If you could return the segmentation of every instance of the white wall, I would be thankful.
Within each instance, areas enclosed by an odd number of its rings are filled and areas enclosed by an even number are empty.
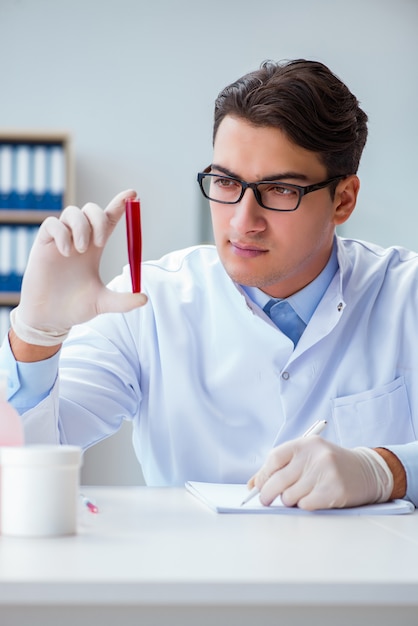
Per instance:
[[[103,205],[118,191],[133,186],[141,195],[143,211],[144,257],[152,258],[172,249],[196,243],[201,237],[203,206],[195,180],[196,172],[210,162],[213,99],[227,83],[259,65],[261,60],[304,57],[319,60],[329,65],[355,92],[370,117],[370,135],[360,172],[362,188],[357,210],[343,232],[387,245],[395,243],[418,249],[418,204],[414,186],[418,172],[417,140],[418,136],[418,4],[417,0],[215,0],[209,3],[196,0],[0,0],[0,127],[68,128],[73,134],[76,159],[76,202],[81,204],[91,199]],[[137,482],[137,471],[133,457],[125,454],[130,434],[128,427],[111,442],[102,443],[86,455],[86,481],[97,482]],[[107,281],[126,263],[124,230],[119,226],[104,255],[102,273]]]

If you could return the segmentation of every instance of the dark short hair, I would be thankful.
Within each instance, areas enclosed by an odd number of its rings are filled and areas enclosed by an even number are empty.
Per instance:
[[[228,115],[244,119],[256,126],[279,128],[296,144],[317,154],[327,168],[328,176],[357,173],[361,155],[367,139],[367,115],[360,107],[357,99],[343,82],[322,63],[302,59],[278,62],[265,61],[258,70],[248,73],[221,91],[216,100],[215,105],[213,140],[223,118]]]

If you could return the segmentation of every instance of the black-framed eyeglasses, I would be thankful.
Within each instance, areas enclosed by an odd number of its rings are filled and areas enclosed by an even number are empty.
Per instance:
[[[210,166],[202,172],[198,173],[197,178],[201,191],[206,198],[212,201],[224,204],[236,204],[240,202],[247,188],[252,189],[258,204],[265,209],[284,212],[294,211],[298,208],[303,197],[307,194],[326,187],[346,177],[347,175],[336,176],[315,184],[303,186],[277,181],[262,181],[251,183],[223,174],[210,173]]]

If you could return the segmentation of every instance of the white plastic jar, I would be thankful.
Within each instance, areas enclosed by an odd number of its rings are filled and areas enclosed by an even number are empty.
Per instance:
[[[40,537],[75,534],[77,530],[77,517],[79,494],[80,472],[82,457],[81,448],[76,446],[58,445],[35,445],[0,447],[1,484],[0,488],[1,502],[1,534],[12,536]]]

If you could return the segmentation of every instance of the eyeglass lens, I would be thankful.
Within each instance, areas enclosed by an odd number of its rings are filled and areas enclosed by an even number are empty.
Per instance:
[[[264,183],[258,183],[256,187],[262,203],[264,207],[284,211],[291,211],[296,208],[299,202],[300,193],[298,189],[284,183],[272,182],[266,182]],[[214,175],[207,175],[202,178],[202,185],[206,196],[212,200],[223,203],[236,203],[240,198],[243,191],[243,186],[239,181],[231,178]]]

